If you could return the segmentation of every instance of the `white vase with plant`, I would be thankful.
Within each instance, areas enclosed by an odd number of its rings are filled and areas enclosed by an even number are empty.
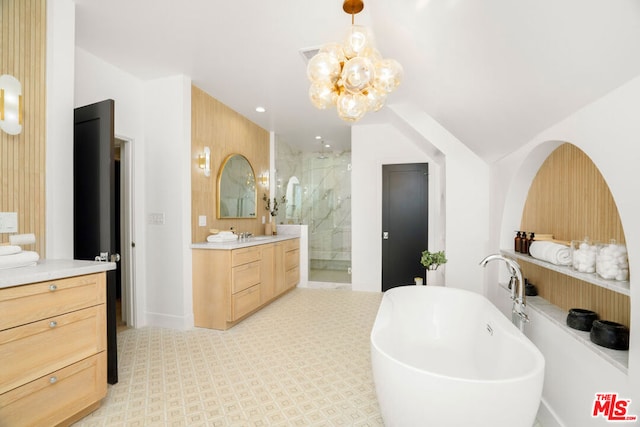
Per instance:
[[[426,250],[422,252],[421,260],[421,264],[426,268],[426,285],[437,285],[438,283],[436,270],[438,269],[440,265],[444,264],[448,261],[445,255],[445,251],[431,252]]]

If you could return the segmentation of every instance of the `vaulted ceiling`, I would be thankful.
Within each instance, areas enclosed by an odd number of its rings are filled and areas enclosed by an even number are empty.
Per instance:
[[[372,27],[381,55],[397,59],[404,67],[405,81],[389,98],[387,104],[404,103],[427,113],[483,159],[493,161],[521,146],[546,128],[640,74],[640,1],[632,0],[365,0],[365,11],[355,16],[355,23]],[[194,84],[288,143],[304,150],[317,150],[316,134],[340,148],[349,142],[349,125],[339,119],[334,110],[317,110],[309,103],[306,64],[299,50],[340,40],[352,19],[342,11],[342,0],[182,0],[76,0],[76,45],[142,80],[180,74],[190,76]],[[361,122],[371,123],[384,117],[370,112]],[[254,111],[259,104],[268,110],[264,113]]]

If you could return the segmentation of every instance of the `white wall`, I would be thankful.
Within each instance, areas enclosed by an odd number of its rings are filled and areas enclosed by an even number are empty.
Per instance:
[[[191,224],[191,80],[183,76],[174,76],[145,83],[145,136],[146,146],[144,161],[147,166],[145,180],[147,214],[157,213],[164,214],[165,223],[161,225],[148,225],[146,243],[147,277],[147,318],[150,324],[181,329],[194,326],[192,303]]]
[[[46,209],[46,257],[56,259],[73,259],[73,191],[69,190],[73,188],[73,119],[74,97],[74,48],[75,26],[75,3],[71,0],[47,1],[47,45],[46,78],[47,96],[46,117]]]
[[[599,169],[610,188],[616,202],[625,232],[630,263],[633,271],[631,275],[631,331],[628,376],[595,355],[583,345],[578,344],[542,316],[534,316],[527,328],[528,334],[545,355],[547,366],[543,396],[545,404],[557,415],[558,421],[568,426],[604,425],[603,418],[594,419],[590,416],[595,394],[602,392],[618,392],[621,398],[632,399],[630,414],[640,416],[640,334],[638,321],[640,314],[640,277],[633,268],[640,257],[640,220],[640,197],[638,197],[636,173],[640,164],[640,121],[637,116],[640,109],[640,76],[627,84],[589,105],[537,136],[524,147],[492,165],[492,205],[496,206],[491,217],[491,229],[495,238],[492,242],[493,249],[512,246],[513,230],[518,228],[526,194],[536,171],[548,154],[562,142],[570,142],[584,151]],[[497,281],[495,275],[488,281],[495,290]]]
[[[487,165],[426,114],[414,111],[410,106],[394,105],[386,118],[388,125],[361,125],[352,127],[352,234],[352,261],[353,265],[352,286],[353,290],[381,291],[381,284],[382,164],[429,162],[430,169],[429,192],[429,248],[446,250],[448,261],[443,270],[446,276],[444,281],[447,286],[462,288],[483,293],[483,269],[477,265],[485,255],[488,246],[489,172]]]

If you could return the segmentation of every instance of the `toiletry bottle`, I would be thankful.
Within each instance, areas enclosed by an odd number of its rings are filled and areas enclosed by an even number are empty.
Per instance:
[[[531,255],[529,249],[534,240],[535,240],[535,236],[534,232],[531,232],[529,236],[528,245],[528,247],[527,254]]]
[[[528,247],[527,232],[525,231],[523,231],[521,237],[521,248],[520,253],[528,253]]]
[[[514,251],[517,252],[521,252],[521,248],[522,240],[520,231],[515,232],[517,233],[515,238],[514,241]]]

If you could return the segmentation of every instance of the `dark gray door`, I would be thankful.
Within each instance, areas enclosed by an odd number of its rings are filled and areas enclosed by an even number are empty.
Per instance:
[[[114,100],[108,100],[74,109],[74,258],[80,260],[94,260],[102,254],[106,254],[107,259],[116,252],[116,217],[115,192],[114,155],[115,151],[114,126]],[[107,335],[108,383],[113,384],[118,382],[116,328],[116,270],[107,271],[107,294],[106,299],[107,321]]]
[[[416,164],[383,165],[382,226],[382,292],[394,287],[414,283],[414,277],[424,277],[425,269],[420,263],[422,250],[427,249],[428,237],[428,164],[424,163]]]

